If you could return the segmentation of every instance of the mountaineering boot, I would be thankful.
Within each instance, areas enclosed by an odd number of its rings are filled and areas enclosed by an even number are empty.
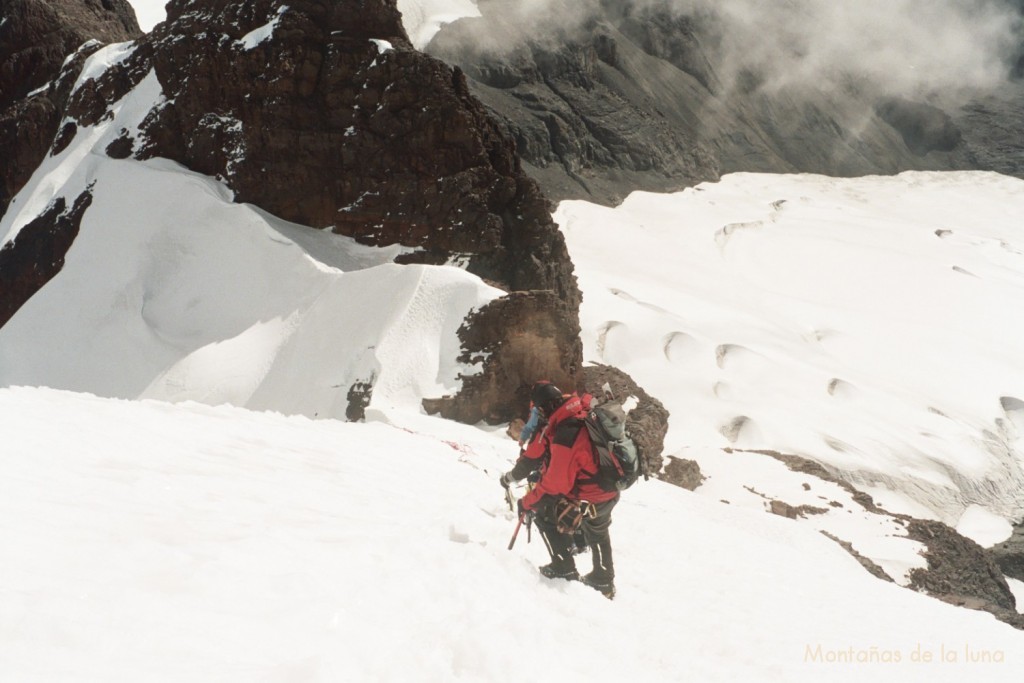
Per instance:
[[[607,537],[591,545],[593,564],[593,570],[580,579],[582,583],[597,590],[611,600],[615,595],[614,578],[610,540]]]
[[[554,579],[577,580],[580,578],[574,563],[571,558],[567,560],[556,560],[539,568],[540,573],[547,578]]]
[[[544,522],[538,520],[538,529],[552,560],[550,564],[538,568],[542,575],[548,578],[559,578],[576,581],[579,577],[571,550],[573,544],[571,535],[560,534],[550,528],[543,527]]]
[[[612,577],[596,571],[593,571],[580,578],[581,583],[593,588],[601,593],[609,599],[613,599],[615,595],[615,589]]]

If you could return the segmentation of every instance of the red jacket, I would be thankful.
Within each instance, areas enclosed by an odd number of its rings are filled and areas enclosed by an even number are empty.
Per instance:
[[[550,418],[541,436],[532,441],[523,456],[530,458],[541,458],[546,450],[550,452],[550,460],[543,470],[541,479],[535,488],[523,497],[523,507],[528,510],[534,509],[545,495],[555,497],[564,496],[572,500],[584,500],[595,503],[603,502],[615,498],[619,493],[605,491],[591,480],[597,473],[597,466],[589,435],[583,420],[590,406],[589,395],[582,398],[573,394]]]

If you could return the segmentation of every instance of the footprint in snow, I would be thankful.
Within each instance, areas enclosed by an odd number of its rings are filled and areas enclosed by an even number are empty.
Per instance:
[[[672,361],[676,361],[681,359],[685,356],[690,355],[698,349],[699,345],[697,341],[692,335],[679,331],[673,331],[666,335],[663,340],[663,352],[667,360]]]
[[[732,400],[735,396],[735,392],[731,384],[724,382],[716,382],[712,388],[715,397],[724,400]]]
[[[742,360],[754,358],[763,360],[763,356],[739,344],[726,343],[716,347],[716,363],[719,368],[725,369]]]
[[[623,290],[615,288],[610,288],[609,292],[613,295],[626,301],[630,302],[659,313],[671,314],[671,312],[655,304],[644,301],[639,299],[627,292]]]
[[[596,351],[599,359],[604,360],[607,343],[609,334],[614,330],[618,328],[624,328],[625,326],[622,322],[613,320],[611,321],[606,321],[603,325],[598,328],[598,332],[596,344]]]
[[[745,441],[757,441],[759,436],[759,431],[755,422],[750,417],[743,415],[733,417],[730,421],[719,427],[719,431],[730,443],[735,445],[743,439]]]
[[[1011,396],[1004,396],[1000,398],[1000,403],[1008,421],[1012,423],[1018,433],[1024,433],[1024,401],[1018,398]]]
[[[840,398],[851,398],[857,395],[858,391],[854,385],[838,378],[832,378],[827,385],[827,390],[829,395]]]
[[[719,248],[723,250],[734,235],[741,231],[750,230],[755,230],[763,227],[763,221],[754,221],[752,222],[730,223],[720,228],[715,234],[715,241]]]

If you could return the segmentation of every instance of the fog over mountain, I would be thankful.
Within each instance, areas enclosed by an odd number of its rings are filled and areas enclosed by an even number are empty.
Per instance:
[[[982,169],[1020,175],[1024,153],[1015,133],[1024,95],[1021,83],[1022,9],[1019,0],[912,0],[853,2],[798,0],[779,2],[687,0],[520,0],[516,2],[477,2],[480,18],[467,17],[445,26],[421,48],[462,67],[472,79],[475,91],[515,132],[522,153],[547,191],[557,197],[579,196],[615,204],[631,189],[674,190],[732,171],[812,172],[846,176],[914,170]]]
[[[500,35],[483,36],[481,46],[489,50],[512,50],[516,41],[558,40],[565,32],[581,28],[599,18],[665,10],[689,19],[700,30],[702,47],[724,90],[736,87],[746,71],[757,74],[763,88],[776,89],[805,84],[820,87],[843,84],[846,78],[890,94],[913,96],[947,95],[968,88],[991,88],[1005,80],[1019,55],[1021,40],[1020,3],[996,0],[867,0],[860,2],[824,0],[789,0],[767,3],[750,0],[523,0],[517,3],[500,3],[513,21],[501,25]],[[483,0],[482,7],[498,4]]]

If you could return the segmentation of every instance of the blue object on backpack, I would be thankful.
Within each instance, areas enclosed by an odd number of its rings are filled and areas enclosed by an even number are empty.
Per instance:
[[[532,437],[539,425],[540,419],[540,413],[537,407],[532,407],[529,416],[528,420],[521,431],[519,439],[519,443],[522,444],[528,442]]]

